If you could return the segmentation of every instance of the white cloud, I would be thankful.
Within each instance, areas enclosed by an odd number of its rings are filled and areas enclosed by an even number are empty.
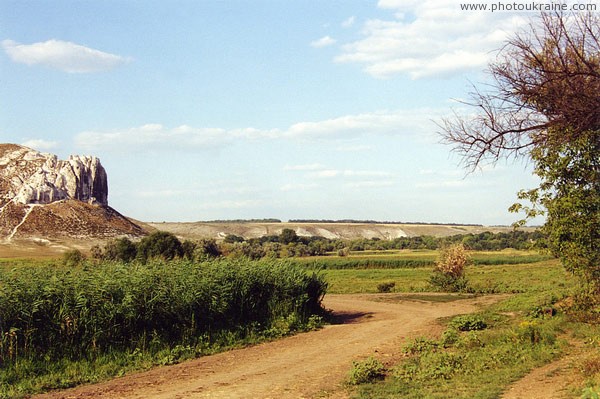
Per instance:
[[[284,168],[285,171],[310,171],[323,169],[325,168],[322,164],[316,163],[312,163],[314,164],[291,165],[286,165]]]
[[[348,178],[377,177],[387,177],[391,176],[391,173],[383,171],[363,170],[344,170],[330,169],[321,170],[309,173],[306,177],[320,179],[340,177]]]
[[[321,38],[311,42],[310,45],[315,48],[321,48],[330,46],[334,45],[337,41],[329,36],[325,36]]]
[[[511,32],[524,23],[525,19],[514,13],[469,12],[460,10],[460,3],[454,0],[427,0],[423,1],[383,0],[378,3],[379,8],[393,10],[394,19],[386,20],[375,19],[367,21],[362,28],[363,39],[342,46],[343,52],[335,58],[336,62],[361,64],[370,75],[379,78],[385,78],[400,74],[407,74],[414,79],[432,76],[444,76],[470,70],[482,70],[496,50]]]
[[[51,141],[40,139],[31,139],[21,143],[24,146],[40,151],[46,151],[54,149],[58,147],[59,143],[55,141]]]
[[[115,55],[90,48],[70,42],[52,39],[44,42],[39,42],[31,44],[21,44],[11,40],[3,40],[1,44],[4,50],[13,62],[31,65],[42,65],[54,68],[65,72],[74,73],[89,73],[106,71],[127,63],[131,61],[131,58]]]
[[[196,128],[185,125],[174,128],[168,128],[160,124],[147,124],[140,127],[105,132],[99,131],[86,131],[78,134],[75,139],[76,145],[85,149],[105,148],[120,149],[126,151],[143,151],[151,149],[163,149],[180,150],[204,148],[213,148],[232,143],[238,139],[274,138],[277,131],[266,130],[262,131],[254,128],[236,129],[229,130],[218,128]]]
[[[394,182],[390,180],[373,180],[371,181],[366,181],[352,182],[345,184],[346,187],[351,188],[365,189],[366,188],[375,188],[390,187],[394,185]]]
[[[314,183],[291,183],[283,185],[280,189],[282,191],[303,191],[316,189],[320,187],[318,184]]]
[[[421,108],[423,109],[388,111],[383,111],[343,116],[331,119],[314,122],[300,122],[289,127],[283,134],[288,137],[303,138],[350,138],[359,135],[386,134],[409,134],[426,133],[437,130],[431,119],[442,115],[439,110]]]
[[[140,152],[158,150],[192,151],[192,150],[217,148],[249,140],[273,140],[277,139],[298,140],[351,140],[358,136],[389,135],[401,135],[415,137],[427,137],[434,134],[437,128],[431,120],[443,114],[440,110],[425,108],[391,111],[382,111],[345,116],[313,122],[300,122],[292,125],[285,129],[264,129],[250,128],[229,129],[206,127],[195,127],[184,125],[173,128],[166,127],[160,124],[148,124],[137,127],[107,131],[84,131],[75,136],[75,145],[85,150],[96,150],[101,148],[107,150]],[[362,146],[352,150],[356,151],[369,149],[369,147]]]
[[[349,27],[353,26],[356,20],[356,18],[355,16],[351,16],[342,22],[341,26],[345,28],[349,28]]]
[[[429,182],[425,182],[417,183],[416,186],[418,188],[429,188],[427,189],[434,188],[432,189],[439,188],[461,188],[470,184],[464,180],[445,180],[447,181]]]
[[[335,151],[342,152],[364,152],[371,151],[375,148],[374,147],[370,145],[341,145],[343,146],[338,146]]]

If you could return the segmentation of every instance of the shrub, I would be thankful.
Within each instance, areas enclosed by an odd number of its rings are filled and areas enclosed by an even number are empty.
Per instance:
[[[465,315],[456,317],[451,321],[450,326],[460,331],[472,331],[483,330],[487,328],[487,325],[484,320],[482,320],[480,316],[476,315]]]
[[[386,369],[380,361],[372,356],[363,361],[353,361],[353,366],[350,372],[349,379],[349,384],[356,385],[370,383],[384,378]]]
[[[430,284],[435,287],[444,291],[457,292],[466,291],[468,282],[464,275],[464,268],[471,262],[470,258],[462,244],[456,244],[447,247],[441,250],[440,255],[435,265],[434,271],[430,279]]]
[[[63,265],[71,267],[80,265],[86,258],[86,257],[80,250],[74,249],[72,250],[66,251],[63,255],[62,260],[63,258]]]
[[[554,333],[550,332],[538,323],[535,321],[525,321],[520,323],[516,332],[518,340],[521,342],[528,343],[535,345],[545,343],[552,345],[556,341],[556,337]]]
[[[600,399],[600,388],[599,388],[588,387],[583,390],[582,394],[581,399]]]
[[[196,254],[202,257],[216,258],[222,255],[222,253],[218,245],[214,239],[202,239],[199,243],[194,245],[194,249]],[[190,241],[186,241],[183,243],[184,247],[184,253],[185,251],[185,245]]]
[[[183,256],[183,248],[181,243],[177,237],[172,233],[161,231],[157,231],[143,238],[138,245],[137,257],[143,262],[153,258],[161,258],[165,260],[169,260]]]
[[[101,259],[113,261],[119,261],[127,263],[132,261],[136,258],[137,254],[137,247],[132,241],[125,237],[121,238],[112,240],[107,243],[101,256]]]
[[[403,348],[403,352],[408,355],[416,355],[433,351],[435,351],[439,348],[439,344],[437,341],[424,337],[416,337],[414,341],[408,344]]]
[[[388,293],[392,291],[392,290],[395,286],[395,282],[384,282],[377,285],[378,292],[383,293]]]

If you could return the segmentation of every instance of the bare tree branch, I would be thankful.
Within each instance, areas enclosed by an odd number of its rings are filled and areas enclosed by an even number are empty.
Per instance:
[[[474,115],[464,117],[455,113],[453,117],[444,119],[440,124],[442,141],[453,146],[455,151],[462,156],[465,167],[475,168],[485,161],[495,162],[503,157],[527,155],[532,148],[539,145],[557,145],[566,143],[587,131],[600,131],[600,17],[594,13],[570,14],[542,14],[531,22],[528,30],[518,33],[499,50],[496,61],[490,64],[488,69],[493,79],[492,91],[484,93],[475,88],[469,101],[462,103],[476,110]]]

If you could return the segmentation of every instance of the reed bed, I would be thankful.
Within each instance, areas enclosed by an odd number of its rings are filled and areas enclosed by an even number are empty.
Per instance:
[[[21,359],[89,358],[115,350],[151,350],[165,344],[195,345],[200,340],[210,340],[211,335],[244,329],[268,330],[276,320],[292,317],[305,322],[311,315],[322,312],[321,304],[327,285],[319,273],[310,273],[288,262],[261,261],[256,263],[240,259],[198,263],[181,261],[154,261],[144,265],[114,263],[88,264],[75,268],[55,266],[17,267],[10,270],[0,268],[0,366],[14,364]]]

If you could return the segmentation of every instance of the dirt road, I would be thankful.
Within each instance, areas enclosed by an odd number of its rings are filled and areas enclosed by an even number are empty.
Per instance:
[[[333,310],[341,322],[317,331],[294,336],[273,342],[192,360],[173,366],[157,368],[149,371],[130,375],[107,382],[39,396],[36,399],[80,399],[85,398],[138,399],[255,398],[259,399],[276,398],[287,398],[291,399],[325,397],[340,399],[346,397],[343,384],[353,360],[358,360],[373,355],[384,361],[398,355],[401,346],[407,337],[425,335],[435,329],[435,321],[439,318],[476,311],[478,307],[492,303],[500,298],[491,296],[445,302],[433,302],[416,299],[408,295],[328,295],[324,302],[326,307]]]

